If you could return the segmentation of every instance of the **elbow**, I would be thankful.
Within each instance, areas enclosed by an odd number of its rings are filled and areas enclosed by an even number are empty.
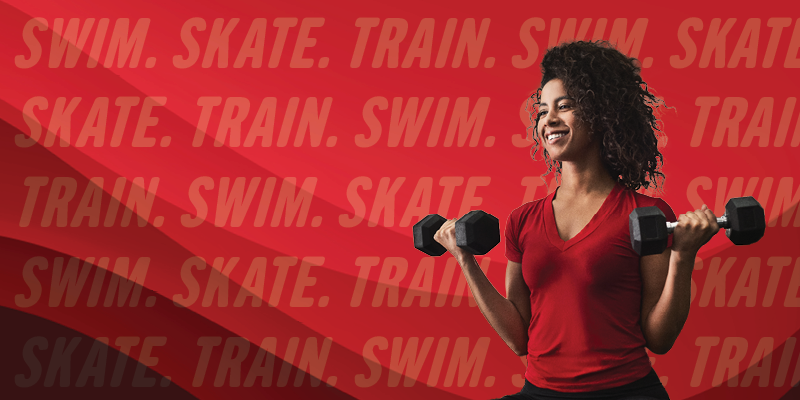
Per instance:
[[[662,355],[667,353],[672,347],[672,345],[664,345],[658,346],[652,345],[648,345],[648,349],[653,353],[657,355]]]
[[[528,354],[527,349],[527,342],[519,341],[520,342],[516,343],[513,341],[509,341],[507,342],[506,342],[510,349],[518,356],[525,356]]]
[[[673,346],[680,332],[680,329],[668,329],[656,330],[651,329],[647,330],[643,330],[646,347],[653,353],[657,355],[662,355],[667,353]]]
[[[662,355],[667,353],[672,348],[674,344],[674,340],[664,340],[660,341],[647,341],[647,348],[653,353],[657,355]]]
[[[507,343],[510,349],[518,356],[523,356],[527,355],[527,346],[523,346],[518,344],[511,343]]]

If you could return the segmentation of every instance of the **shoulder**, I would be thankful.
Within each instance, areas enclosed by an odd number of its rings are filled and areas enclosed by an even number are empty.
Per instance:
[[[673,221],[675,220],[674,213],[671,207],[664,199],[657,197],[652,197],[627,188],[623,190],[622,196],[627,200],[626,202],[630,204],[630,208],[647,207],[656,206],[666,215],[668,220]]]
[[[661,198],[657,197],[652,197],[635,191],[631,189],[625,189],[626,195],[631,196],[637,204],[640,204],[640,206],[652,206],[657,205],[662,203],[667,205],[666,201]]]
[[[511,228],[516,230],[523,226],[529,226],[536,225],[534,221],[543,220],[544,216],[544,206],[547,197],[527,202],[512,210],[507,219],[507,225]]]
[[[510,217],[514,217],[518,218],[535,213],[541,212],[544,202],[545,204],[546,197],[525,203],[511,211]]]

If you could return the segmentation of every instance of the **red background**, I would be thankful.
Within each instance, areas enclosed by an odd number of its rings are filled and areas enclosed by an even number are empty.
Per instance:
[[[687,323],[671,351],[652,360],[672,398],[781,399],[799,395],[790,385],[800,379],[799,347],[800,311],[788,301],[798,297],[796,280],[800,278],[798,187],[797,107],[781,122],[785,103],[796,95],[798,68],[784,64],[796,59],[800,34],[798,8],[686,2],[664,4],[631,2],[612,7],[598,2],[540,3],[409,2],[387,5],[374,2],[100,2],[8,1],[1,3],[2,98],[0,102],[2,187],[0,310],[3,328],[1,386],[18,399],[69,393],[92,397],[226,398],[230,396],[284,398],[487,398],[517,392],[524,366],[466,299],[453,307],[459,273],[449,255],[431,260],[411,246],[411,225],[430,212],[453,218],[480,208],[500,218],[502,233],[509,212],[523,203],[546,195],[544,186],[526,194],[525,182],[538,182],[544,163],[531,160],[521,106],[540,81],[539,64],[556,18],[592,19],[589,37],[598,18],[607,18],[606,39],[616,19],[627,18],[627,35],[637,19],[648,19],[636,57],[653,63],[641,73],[652,89],[673,108],[664,113],[665,199],[678,214],[707,202],[718,213],[736,179],[754,183],[754,193],[775,223],[757,244],[735,249],[721,233],[702,249],[693,279],[698,290]],[[55,19],[111,19],[98,64],[103,63],[116,19],[151,19],[138,66],[86,67],[95,33],[93,29],[74,68],[48,66]],[[102,258],[151,259],[138,306],[87,306],[90,286]],[[276,97],[275,133],[271,147],[213,146],[224,104],[226,97],[248,97],[251,108],[241,127],[244,140],[263,97]],[[213,385],[226,337],[246,337],[251,345],[242,365],[242,382],[263,338],[276,337],[278,350],[271,387]],[[388,18],[404,18],[409,28],[398,49],[401,64],[422,18],[434,18],[431,65],[424,69],[416,58],[409,68],[372,65],[383,22]],[[55,177],[75,178],[77,190],[66,211],[70,223],[91,178],[104,178],[100,226],[43,224],[43,213]],[[70,146],[46,146],[44,133],[33,147],[18,147],[15,136],[32,134],[22,115],[26,103],[37,95],[46,98],[49,108],[33,112],[46,131],[58,97],[82,98],[72,115]],[[135,361],[129,360],[119,387],[111,387],[120,336],[166,337],[166,343],[150,351],[159,360],[144,373],[146,377],[170,376],[168,387],[132,388]],[[241,226],[213,226],[218,191],[223,177],[262,178]],[[435,99],[414,146],[387,144],[394,97]],[[76,257],[94,264],[74,306],[48,306],[56,257]],[[711,144],[726,97],[748,103],[737,132],[740,142],[750,125],[763,128],[770,119],[767,145],[729,146],[727,134],[720,147]],[[490,99],[477,146],[443,141],[457,98],[468,98],[470,113],[480,97]],[[395,337],[406,347],[411,338],[434,338],[412,387],[389,387]],[[295,194],[309,177],[317,178],[305,219],[271,224],[282,181],[296,183]],[[157,194],[144,226],[120,223],[133,179],[143,177],[147,187],[158,176]],[[203,52],[216,18],[240,18],[229,39],[228,66],[203,68]],[[336,384],[315,386],[306,378],[295,388],[301,352],[311,337],[319,350],[326,336],[333,340],[321,380]],[[228,279],[228,306],[201,306],[213,259],[240,257]],[[75,386],[95,337],[112,337],[103,387]],[[468,17],[489,26],[477,66],[470,65],[466,54],[458,67],[451,66],[459,35]],[[450,359],[458,338],[467,338],[470,353],[481,338],[490,338],[482,364],[446,385]],[[254,17],[267,19],[263,65],[232,67]],[[311,141],[308,132],[299,146],[294,143],[306,98],[317,98],[317,110],[330,97],[330,108],[320,142]],[[232,307],[255,257],[267,258],[263,305]],[[725,40],[724,67],[701,66],[701,55],[714,18],[736,19]],[[110,98],[103,146],[75,145],[94,101],[100,97]],[[67,388],[60,386],[63,370],[48,387],[46,377],[58,337],[82,338],[72,356]],[[371,306],[383,265],[396,261],[406,272],[399,285],[399,306],[384,298],[379,307]],[[183,227],[180,216],[197,214],[189,195],[191,182],[203,175],[214,180],[215,188],[201,192],[211,211],[200,227]],[[748,68],[744,57],[735,68],[727,68],[749,18],[761,19],[754,67]],[[203,257],[210,266],[192,272],[201,287],[200,299],[185,308],[174,305],[172,296],[190,293],[181,277],[182,264],[193,256]],[[143,100],[145,96],[168,98],[150,113],[159,120],[145,132],[157,142],[152,148],[131,145]],[[190,54],[180,37],[183,24],[196,16],[206,21],[206,31],[191,31],[200,46],[200,59],[189,68],[175,68],[172,59]],[[314,67],[292,69],[290,62],[303,18],[324,18],[324,24],[309,30],[316,43],[302,52]],[[20,68],[14,58],[32,55],[21,34],[29,21],[36,17],[47,20],[49,29],[32,31],[42,48],[41,59],[31,68]],[[22,350],[32,337],[45,337],[50,347],[33,351],[42,366],[42,377],[30,388],[20,388],[14,378],[32,376]],[[364,344],[374,337],[385,337],[388,348],[373,348],[382,368],[380,379],[371,387],[358,387],[356,375],[372,373],[364,357]],[[429,307],[416,296],[409,307],[401,306],[416,272],[434,262]],[[511,57],[529,57],[519,33],[526,19],[540,17],[545,29],[529,31],[539,48],[535,64],[516,69]],[[690,17],[702,20],[702,29],[688,32],[698,52],[689,67],[674,68],[670,57],[684,58],[687,51],[678,39],[679,26]],[[48,268],[34,270],[43,294],[35,305],[23,308],[15,298],[32,295],[22,270],[36,256],[48,260]],[[203,96],[221,96],[223,103],[213,109],[202,147],[192,146],[201,111],[196,101]],[[302,260],[313,256],[308,274],[316,279],[301,295],[314,300],[311,307],[289,306]],[[122,95],[141,98],[129,115],[120,146],[110,145],[119,110],[113,101]],[[723,263],[736,257],[724,285],[702,303],[707,276],[718,256]],[[277,67],[267,66],[278,29],[272,25],[276,18],[298,18],[297,26],[290,28]],[[198,337],[222,337],[222,344],[215,347],[202,385],[192,385],[201,354]],[[301,259],[289,269],[277,307],[266,306],[279,269],[272,264],[277,256]],[[359,33],[357,18],[380,18],[380,25],[371,30],[361,65],[350,67]],[[504,294],[504,243],[487,253],[489,280]],[[700,146],[690,144],[702,108],[695,103],[700,96],[721,98],[710,110]],[[439,139],[434,147],[426,145],[438,100],[447,97],[450,104]],[[102,226],[117,177],[128,179],[113,227]],[[253,225],[264,182],[272,176],[277,180],[263,227]],[[772,66],[763,65],[771,35],[770,18],[791,18],[778,41]],[[358,278],[360,257],[375,257],[360,304],[350,306]],[[434,67],[448,17],[458,20],[445,67]],[[22,224],[30,177],[48,177],[36,199],[29,225]],[[285,147],[276,142],[291,97],[300,101]],[[363,115],[373,111],[383,130],[374,146],[358,147],[358,138],[372,135]],[[691,384],[705,337],[717,337],[698,384]],[[437,384],[429,386],[434,354],[443,337],[449,339]],[[377,192],[398,185],[394,198],[380,214],[372,215]],[[366,213],[348,199],[348,185],[361,176],[372,182],[357,189]],[[422,178],[431,178],[430,204],[415,203],[415,188]],[[441,177],[463,177],[444,208]],[[728,358],[738,359],[735,370],[714,387],[712,378]],[[471,177],[486,177],[472,194],[479,200],[461,205]],[[753,306],[743,297],[729,307],[737,285],[755,290]],[[774,339],[770,357],[753,356],[759,342],[766,337]],[[764,388],[756,376],[747,388],[741,385],[749,367],[762,368]],[[722,355],[726,338],[743,338],[747,345]],[[771,286],[774,256],[790,260]],[[771,117],[755,113],[764,97],[774,98]],[[364,109],[375,96],[387,98],[388,109]],[[358,214],[364,219],[354,227],[341,227],[339,220]],[[301,338],[296,357],[285,355],[293,337]],[[287,360],[288,385],[280,385],[281,359]],[[743,265],[754,256],[759,280]],[[786,142],[778,146],[774,140],[786,122]],[[101,304],[111,279],[103,280]],[[129,356],[139,358],[141,340]],[[711,185],[697,189],[704,176]],[[786,378],[775,384],[782,367]],[[155,306],[144,305],[152,295]]]

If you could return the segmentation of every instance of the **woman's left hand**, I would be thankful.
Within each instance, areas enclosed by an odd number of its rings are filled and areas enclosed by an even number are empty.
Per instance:
[[[679,216],[678,220],[678,224],[673,231],[673,239],[672,250],[678,252],[693,255],[718,232],[720,228],[716,221],[716,217],[712,211],[704,204],[701,208],[693,212],[688,212]]]

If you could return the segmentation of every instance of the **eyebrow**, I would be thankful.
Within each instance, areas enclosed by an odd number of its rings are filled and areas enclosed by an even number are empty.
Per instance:
[[[559,97],[554,100],[554,104],[555,102],[556,104],[560,101],[566,99],[570,99],[570,97],[565,95]],[[541,101],[540,106],[547,106],[548,104],[544,102],[542,102]]]

